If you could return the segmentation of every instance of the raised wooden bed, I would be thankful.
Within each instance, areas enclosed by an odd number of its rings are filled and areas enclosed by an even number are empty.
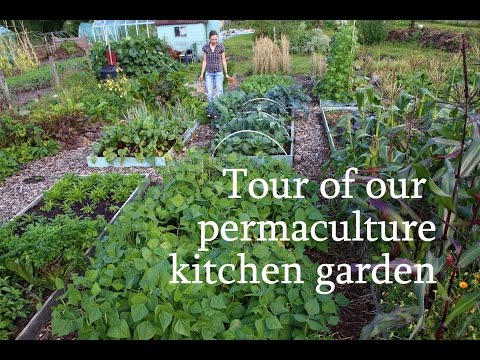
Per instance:
[[[331,101],[326,101],[319,98],[321,120],[323,124],[328,140],[330,149],[332,154],[336,152],[338,147],[334,138],[331,132],[331,127],[327,118],[326,113],[333,111],[342,111],[349,112],[358,111],[358,107],[354,104],[348,103],[350,104],[338,103]]]
[[[87,156],[87,163],[89,167],[141,167],[166,166],[166,160],[172,157],[173,149],[170,149],[165,156],[161,157],[155,157],[155,162],[151,163],[147,161],[138,161],[135,157],[115,158],[112,162],[108,162],[104,157],[97,156],[94,162],[95,155],[93,154]],[[194,131],[198,128],[200,122],[197,118],[192,127],[186,130],[184,134],[182,139],[184,144],[190,138]]]
[[[57,289],[47,299],[42,306],[30,320],[20,333],[16,336],[15,340],[36,340],[40,331],[51,318],[52,308],[54,306],[58,303],[58,298],[64,293],[65,289]],[[101,233],[97,239],[103,238],[107,233],[108,225],[113,224],[121,213],[124,207],[138,196],[144,192],[150,181],[150,174],[143,174],[144,179],[140,185],[135,189],[124,203],[118,210]],[[14,217],[15,218],[24,214],[30,209],[39,203],[43,198],[43,194],[34,200]],[[95,252],[95,247],[91,246],[85,253],[85,258],[87,259],[93,257]]]

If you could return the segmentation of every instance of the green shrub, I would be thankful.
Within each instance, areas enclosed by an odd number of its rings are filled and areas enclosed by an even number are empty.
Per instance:
[[[312,100],[306,93],[300,84],[295,84],[290,86],[278,85],[266,93],[265,97],[275,101],[283,105],[284,109],[300,109],[304,111],[308,110],[308,102]]]
[[[166,42],[160,39],[143,37],[126,37],[119,41],[110,43],[111,48],[116,54],[117,61],[124,70],[125,74],[129,76],[140,76],[148,73],[152,73],[166,69],[171,71],[180,69],[180,64],[169,56],[168,50]],[[94,44],[91,52],[92,66],[93,71],[98,75],[101,68],[107,64],[106,52],[107,48],[106,44],[99,42]]]
[[[384,41],[388,33],[387,29],[387,25],[386,21],[382,20],[359,20],[357,23],[358,32],[359,32],[358,38],[360,43],[368,45],[376,44]]]
[[[293,53],[305,53],[309,54],[313,52],[325,52],[328,48],[330,38],[320,29],[307,30],[306,24],[303,21],[292,34],[290,37],[290,51]]]
[[[130,94],[133,98],[150,106],[157,105],[157,102],[161,104],[172,104],[176,101],[191,97],[191,89],[185,86],[186,79],[185,81],[186,74],[184,70],[175,71],[171,71],[171,69],[164,67],[153,73],[146,73],[131,80],[131,85]]]

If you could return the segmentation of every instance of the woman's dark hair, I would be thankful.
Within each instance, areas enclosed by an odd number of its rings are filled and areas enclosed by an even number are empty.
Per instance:
[[[209,38],[215,35],[219,36],[218,35],[218,34],[215,30],[211,30],[209,33]]]

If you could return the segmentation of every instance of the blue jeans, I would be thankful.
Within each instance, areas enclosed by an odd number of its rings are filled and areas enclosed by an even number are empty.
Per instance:
[[[208,105],[208,112],[211,113],[213,112],[213,97],[223,94],[223,84],[224,76],[223,72],[206,72],[205,76],[206,84],[207,95]],[[214,96],[214,83],[216,88],[216,93]]]

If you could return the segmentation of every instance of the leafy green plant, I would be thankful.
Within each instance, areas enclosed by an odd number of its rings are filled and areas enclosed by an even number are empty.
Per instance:
[[[198,219],[209,220],[224,218],[227,211],[229,219],[258,218],[269,220],[295,218],[309,223],[324,216],[314,205],[318,197],[302,199],[276,199],[270,196],[260,202],[248,200],[246,184],[254,178],[297,177],[287,165],[276,161],[267,161],[261,166],[252,165],[248,160],[231,155],[227,165],[211,161],[207,155],[192,154],[182,163],[164,170],[163,186],[149,188],[144,198],[127,207],[118,224],[110,229],[108,242],[98,242],[95,260],[83,276],[75,277],[59,305],[53,310],[52,331],[61,336],[77,331],[79,339],[287,339],[325,338],[331,333],[329,326],[339,323],[338,306],[347,306],[348,300],[340,294],[319,295],[315,290],[315,271],[313,262],[305,255],[303,242],[285,245],[280,242],[225,242],[219,238],[211,242],[211,249],[199,259],[193,258],[199,244],[191,239],[199,239]],[[238,264],[238,253],[246,253],[246,260],[256,265],[295,263],[301,264],[303,284],[223,284],[218,281],[214,284],[170,284],[171,275],[170,253],[176,253],[180,262],[204,265],[207,261],[218,266],[229,263]],[[238,185],[243,199],[227,199],[231,191],[230,180],[221,175],[221,169],[232,165],[248,169],[248,174]],[[237,267],[224,276],[239,280],[240,273]],[[306,190],[307,196],[319,186],[311,182]],[[189,279],[195,279],[192,269],[184,274]],[[322,250],[326,252],[325,243],[321,243]]]
[[[282,104],[285,109],[300,109],[304,111],[308,110],[308,103],[311,99],[306,93],[304,89],[299,84],[295,84],[290,86],[278,85],[276,86],[265,94],[265,97],[273,100]]]
[[[27,317],[26,310],[28,302],[24,297],[22,290],[13,284],[9,276],[0,276],[0,296],[2,300],[0,304],[0,340],[7,340],[15,328],[14,322],[18,319]]]
[[[86,198],[87,194],[87,188],[81,185],[81,184],[77,184],[68,190],[68,191],[65,196],[65,200],[66,200],[72,204],[81,202]]]
[[[104,220],[100,218],[95,220],[82,220],[78,218],[71,218],[64,215],[60,215],[48,222],[42,221],[24,226],[20,226],[17,219],[3,225],[0,229],[1,238],[0,247],[0,265],[4,265],[7,269],[26,280],[39,285],[42,271],[49,267],[69,264],[73,262],[81,264],[83,253],[92,243],[106,224]]]
[[[183,101],[183,99],[191,97],[191,92],[188,87],[184,86],[186,81],[185,78],[186,73],[183,71],[171,71],[167,68],[163,68],[156,72],[144,74],[132,80],[130,92],[132,97],[138,101],[147,103],[148,105],[167,104],[167,103],[172,104],[178,101]]]
[[[216,150],[217,157],[226,154],[235,153],[250,156],[258,156],[284,154],[283,149],[292,141],[289,133],[284,125],[284,122],[275,120],[260,113],[251,113],[246,115],[242,114],[235,117],[219,131],[212,142],[211,151]],[[244,132],[228,137],[233,133],[245,130],[253,130],[259,133],[249,132]],[[273,138],[278,144],[277,144],[269,138]]]
[[[292,78],[287,76],[283,76],[267,74],[260,74],[258,75],[254,75],[247,78],[245,80],[240,86],[240,89],[244,91],[248,94],[251,94],[255,96],[260,97],[264,96],[267,92],[273,88],[278,85],[289,86],[295,84]]]
[[[81,210],[86,214],[93,214],[95,210],[96,207],[94,203],[89,203],[91,204],[85,204],[87,205],[83,206]]]
[[[241,111],[244,103],[254,97],[247,95],[244,91],[238,90],[226,92],[221,95],[214,98],[213,105],[214,112],[216,115],[212,121],[212,125],[216,128],[220,128],[231,120],[235,114]]]
[[[92,189],[89,195],[89,197],[92,201],[97,202],[99,202],[103,200],[106,200],[108,196],[108,191],[106,187],[107,186],[98,185]]]
[[[88,71],[83,72],[76,72],[69,74],[62,81],[62,87],[61,96],[64,98],[71,98],[74,102],[83,104],[82,111],[94,120],[109,121],[117,121],[127,109],[130,106],[134,106],[134,98],[127,92],[127,96],[119,97],[123,94],[119,92],[110,91],[104,87],[100,86],[94,74]],[[130,88],[126,84],[124,88]]]
[[[55,204],[56,203],[52,200],[44,200],[44,204],[43,205],[40,209],[43,211],[50,212],[54,208]]]
[[[2,113],[0,116],[0,165],[0,181],[9,176],[17,172],[22,164],[29,162],[57,152],[59,147],[57,142],[49,138],[45,131],[33,121],[24,118],[14,113],[12,114]]]
[[[119,210],[119,207],[116,205],[111,205],[111,207],[110,205],[108,209],[110,211],[108,212],[115,213]]]
[[[44,193],[43,203],[46,205],[50,203],[56,206],[66,205],[69,207],[76,203],[83,203],[88,200],[90,208],[95,204],[104,201],[125,202],[133,191],[138,187],[142,180],[141,174],[132,174],[126,175],[111,173],[113,174],[93,174],[86,176],[81,176],[71,173],[65,175],[50,189]]]

